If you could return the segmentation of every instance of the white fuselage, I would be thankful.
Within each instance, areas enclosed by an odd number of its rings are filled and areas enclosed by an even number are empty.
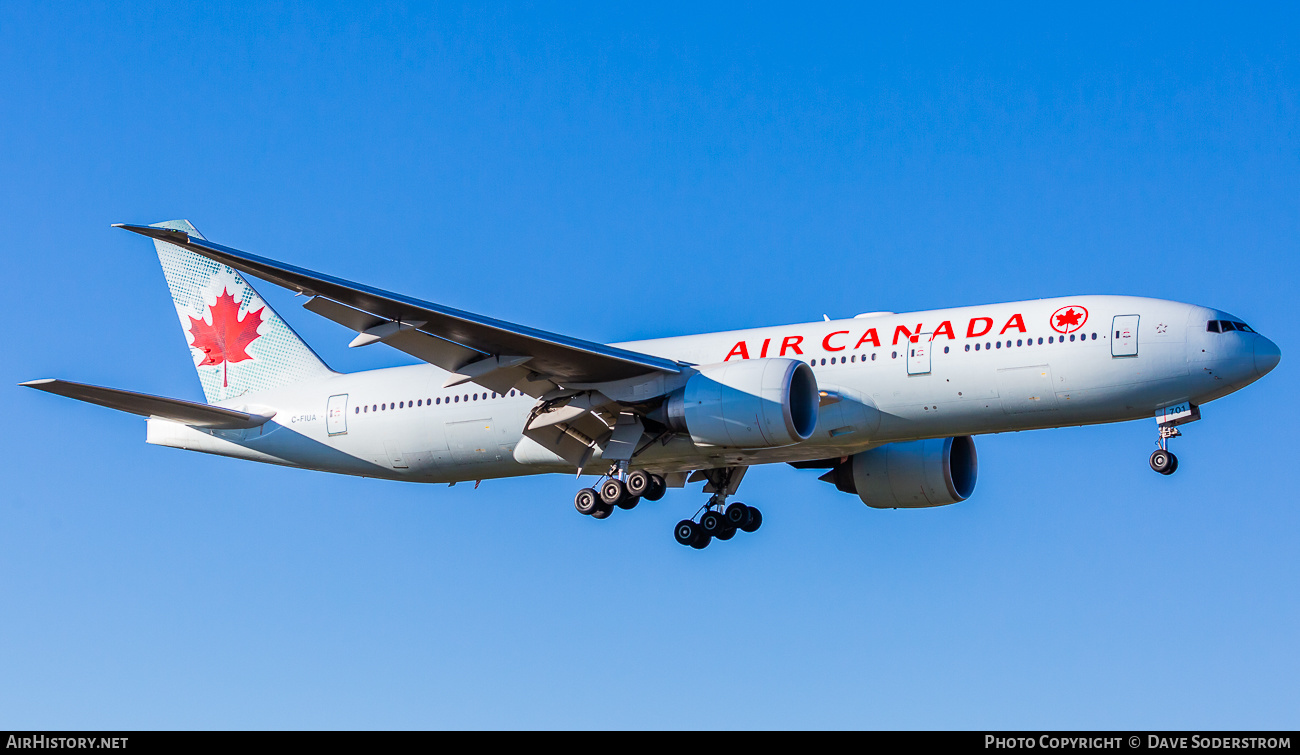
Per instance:
[[[816,431],[808,441],[779,448],[744,450],[698,446],[681,434],[646,446],[631,466],[666,473],[716,467],[843,457],[893,441],[1124,421],[1152,417],[1157,410],[1184,402],[1202,404],[1252,383],[1276,363],[1277,347],[1256,332],[1208,333],[1206,321],[1231,318],[1218,310],[1163,300],[1115,296],[1080,296],[790,325],[616,344],[624,348],[694,364],[774,357],[801,359],[812,366],[820,389],[841,399],[821,406]],[[331,472],[423,482],[451,482],[574,470],[521,434],[536,399],[515,391],[501,396],[471,383],[443,389],[448,373],[434,366],[418,365],[347,374],[224,401],[224,407],[275,411],[272,422],[247,431],[201,430],[165,420],[149,420],[149,443]],[[588,472],[604,472],[608,465],[591,463]]]

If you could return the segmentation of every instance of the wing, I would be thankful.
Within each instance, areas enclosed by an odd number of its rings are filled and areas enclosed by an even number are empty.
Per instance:
[[[120,224],[115,226],[170,243],[241,271],[314,298],[305,307],[358,332],[354,347],[381,341],[454,374],[447,381],[448,386],[471,380],[499,392],[515,387],[538,397],[557,387],[606,383],[640,377],[681,373],[683,366],[671,360],[600,344],[511,323],[382,290],[257,256],[188,235],[184,231],[148,226]]]

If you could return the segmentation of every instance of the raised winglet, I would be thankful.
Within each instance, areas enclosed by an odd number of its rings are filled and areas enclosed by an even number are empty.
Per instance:
[[[189,242],[191,237],[185,231],[157,227],[118,223],[111,226],[120,228],[170,243],[183,244]]]

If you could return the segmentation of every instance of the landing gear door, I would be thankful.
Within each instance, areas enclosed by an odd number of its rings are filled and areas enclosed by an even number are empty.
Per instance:
[[[1118,315],[1113,318],[1111,337],[1112,357],[1134,357],[1138,355],[1138,333],[1139,315]]]
[[[933,346],[932,333],[921,333],[910,337],[907,347],[907,369],[909,375],[922,375],[931,373],[931,350]]]
[[[331,436],[346,434],[347,430],[346,422],[347,394],[330,396],[327,405],[327,433]]]

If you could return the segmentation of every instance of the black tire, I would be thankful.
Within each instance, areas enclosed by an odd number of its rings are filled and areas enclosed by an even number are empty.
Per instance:
[[[725,511],[725,517],[728,527],[735,528],[742,526],[749,519],[749,507],[742,503],[737,502],[729,505]]]
[[[1175,463],[1173,455],[1167,451],[1162,449],[1158,449],[1150,455],[1149,464],[1153,470],[1164,475],[1168,475],[1172,473],[1172,468]]]
[[[625,495],[623,499],[619,501],[616,505],[621,508],[626,510],[630,510],[636,507],[639,502],[640,502],[641,498],[633,495]]]
[[[627,495],[626,486],[622,481],[616,478],[609,478],[600,487],[600,497],[602,502],[611,506],[618,504]]]
[[[691,544],[691,547],[698,549],[703,549],[707,547],[712,540],[712,536],[701,532]]]
[[[650,488],[643,497],[647,500],[652,501],[657,501],[661,499],[665,493],[667,485],[663,478],[657,475],[652,475],[652,482]]]
[[[710,537],[718,535],[721,531],[727,528],[726,520],[722,514],[715,511],[709,510],[702,515],[700,521],[700,527],[702,532]]]
[[[678,542],[683,545],[691,545],[696,540],[700,533],[699,525],[691,520],[682,520],[676,525],[675,532],[675,537]]]
[[[715,536],[717,540],[725,541],[729,540],[736,535],[737,529],[733,527],[727,527]]]
[[[629,475],[626,482],[627,492],[630,496],[641,497],[645,495],[653,486],[653,479],[650,473],[643,470],[636,470]]]
[[[751,533],[757,531],[760,527],[762,523],[762,513],[756,508],[752,507],[748,507],[749,517],[746,523],[740,527],[744,532]]]
[[[1171,475],[1177,471],[1178,467],[1178,459],[1175,454],[1170,453],[1171,461],[1171,465],[1166,475]]]
[[[575,508],[580,514],[586,515],[590,515],[600,506],[600,500],[599,496],[595,490],[590,488],[585,488],[577,492],[574,502]]]
[[[593,512],[591,516],[596,519],[604,519],[609,517],[612,513],[614,507],[601,503]]]

